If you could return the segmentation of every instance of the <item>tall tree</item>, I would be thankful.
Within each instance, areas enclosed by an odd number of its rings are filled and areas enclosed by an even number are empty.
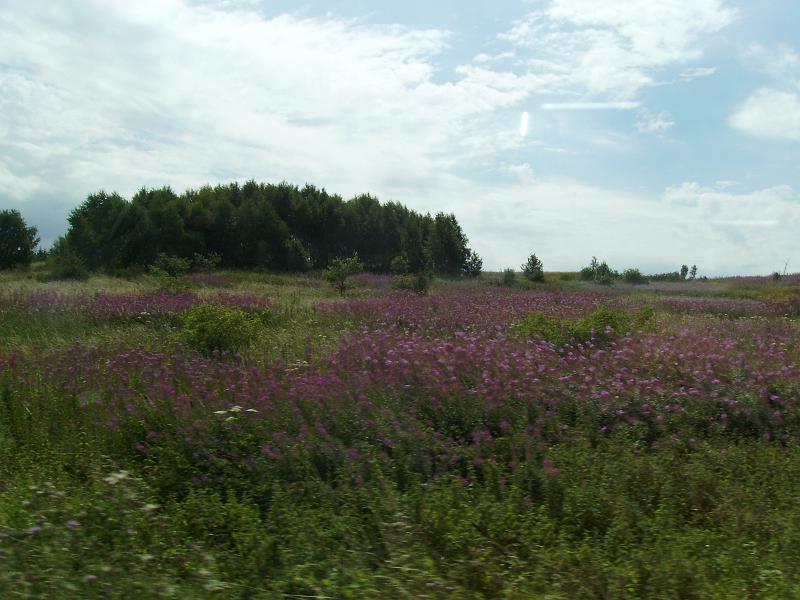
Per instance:
[[[19,265],[29,265],[32,259],[39,241],[36,227],[28,227],[19,211],[14,209],[0,211],[0,269],[10,268]]]

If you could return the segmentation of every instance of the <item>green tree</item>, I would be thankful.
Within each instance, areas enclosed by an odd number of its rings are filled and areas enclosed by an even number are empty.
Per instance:
[[[482,258],[473,250],[469,250],[467,256],[463,269],[465,275],[472,278],[476,278],[479,277],[482,271],[483,263]]]
[[[348,283],[349,277],[362,271],[364,267],[363,263],[356,257],[355,256],[348,258],[335,258],[325,270],[324,275],[325,279],[342,295],[344,295],[348,287]]]
[[[33,257],[39,241],[36,227],[28,227],[26,223],[18,210],[11,209],[0,211],[0,269],[5,269],[20,265],[29,265]]]
[[[544,281],[544,276],[543,263],[534,253],[529,256],[525,264],[520,267],[525,277],[531,281],[539,282]]]

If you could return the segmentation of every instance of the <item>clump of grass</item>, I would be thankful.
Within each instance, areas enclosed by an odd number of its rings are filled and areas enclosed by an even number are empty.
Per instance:
[[[517,331],[524,337],[542,339],[560,347],[591,342],[597,345],[605,345],[615,338],[631,331],[640,329],[651,324],[655,313],[652,308],[646,307],[634,312],[611,308],[603,306],[580,318],[549,316],[539,310],[518,321],[514,325]]]
[[[262,321],[257,315],[249,314],[239,308],[229,308],[212,304],[203,304],[190,309],[183,318],[183,338],[189,346],[204,354],[209,355],[215,352],[238,352],[245,348],[257,334]],[[266,312],[264,318],[269,318]]]

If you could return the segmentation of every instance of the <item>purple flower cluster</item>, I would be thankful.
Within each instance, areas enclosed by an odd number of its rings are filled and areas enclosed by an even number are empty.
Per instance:
[[[701,435],[761,436],[793,443],[800,434],[800,339],[796,322],[779,319],[724,320],[694,317],[660,323],[658,330],[624,335],[608,346],[579,345],[560,348],[541,340],[520,338],[508,323],[536,309],[556,315],[581,315],[593,309],[603,298],[593,295],[541,293],[525,294],[475,290],[431,297],[395,294],[379,298],[323,304],[321,310],[354,315],[364,323],[324,358],[313,364],[225,362],[184,352],[165,353],[141,349],[114,350],[78,345],[40,357],[0,354],[0,381],[23,394],[78,406],[100,426],[112,432],[128,421],[153,427],[136,442],[138,451],[145,452],[168,432],[193,449],[195,458],[202,457],[213,427],[255,427],[259,433],[253,447],[263,459],[279,461],[299,452],[337,453],[343,462],[365,447],[385,454],[412,453],[433,473],[465,460],[478,467],[492,461],[512,469],[522,461],[542,462],[547,444],[601,438],[626,429],[638,432],[648,444],[687,443]],[[558,473],[550,463],[548,473]]]
[[[200,295],[193,293],[169,293],[165,292],[151,293],[65,293],[50,291],[27,292],[13,292],[0,294],[0,315],[4,312],[21,312],[29,314],[58,312],[75,314],[92,318],[130,317],[145,313],[152,315],[170,313],[181,313],[198,304],[214,303],[233,308],[256,310],[270,307],[268,300],[258,295],[248,294],[218,293],[207,295]]]

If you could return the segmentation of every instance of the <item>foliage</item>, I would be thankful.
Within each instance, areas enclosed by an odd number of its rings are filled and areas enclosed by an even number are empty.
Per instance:
[[[347,291],[350,277],[363,271],[364,264],[355,256],[343,259],[339,258],[334,259],[324,272],[324,277],[342,296]]]
[[[544,271],[542,262],[535,254],[531,254],[527,259],[526,263],[521,266],[521,269],[524,275],[529,281],[540,282],[544,281]]]
[[[463,267],[464,275],[471,278],[476,278],[480,276],[483,266],[482,258],[474,251],[470,250],[468,254]]]
[[[304,272],[308,271],[311,265],[311,258],[307,250],[299,240],[294,238],[290,238],[284,242],[284,262],[282,266],[288,271],[299,272]]]
[[[625,283],[636,285],[643,285],[649,283],[648,278],[644,275],[641,272],[638,268],[630,268],[625,270],[622,274],[622,278]]]
[[[527,338],[535,337],[551,343],[558,347],[568,345],[586,344],[590,342],[597,346],[606,345],[616,337],[647,326],[653,319],[653,309],[643,309],[633,315],[625,310],[601,307],[580,318],[549,316],[542,312],[535,312],[515,323],[515,327],[520,334]]]
[[[300,188],[287,184],[260,184],[250,181],[243,185],[233,184],[189,190],[180,195],[168,188],[139,190],[130,200],[101,191],[90,196],[69,215],[68,242],[90,269],[114,272],[135,267],[147,268],[163,254],[191,260],[195,256],[219,256],[221,267],[242,269],[263,268],[280,271],[302,271],[327,268],[335,258],[359,255],[369,271],[388,272],[393,257],[405,255],[412,273],[431,267],[436,273],[454,276],[474,272],[478,264],[476,255],[469,250],[466,237],[453,214],[422,215],[398,203],[382,203],[367,194],[346,200],[310,185]]]
[[[261,321],[257,316],[249,314],[239,308],[229,308],[212,304],[202,304],[187,311],[184,317],[182,330],[183,338],[188,345],[204,354],[209,355],[216,351],[221,352],[236,352],[241,350],[249,344],[260,328]]]
[[[582,269],[581,268],[580,275],[582,280],[589,281],[602,285],[612,285],[615,279],[619,277],[618,273],[609,267],[609,265],[604,261],[600,263],[596,257],[592,257],[590,264]]]
[[[82,258],[73,250],[63,236],[55,242],[46,259],[47,272],[45,276],[45,280],[84,280],[88,278],[89,274],[84,262]]]
[[[191,268],[192,262],[188,259],[176,256],[168,255],[164,253],[160,253],[153,264],[149,268],[150,273],[156,276],[163,277],[170,277],[174,278],[189,272]]]
[[[6,269],[18,266],[28,266],[32,260],[39,241],[36,227],[28,227],[20,212],[14,209],[0,210],[0,269]]]
[[[195,253],[191,262],[192,270],[199,272],[204,272],[208,273],[213,271],[218,267],[221,262],[221,255],[213,252],[206,254]],[[179,269],[175,269],[177,276],[183,265],[180,265]],[[160,261],[157,259],[156,264]]]
[[[427,294],[432,284],[433,278],[429,273],[422,272],[414,273],[399,274],[395,276],[393,283],[395,288],[402,290],[409,291],[422,295]]]
[[[407,274],[411,272],[411,266],[407,258],[403,255],[398,255],[393,258],[390,264],[390,271],[396,275],[403,275]]]
[[[513,268],[508,268],[503,270],[500,281],[501,284],[507,286],[513,286],[516,281],[516,274]]]
[[[622,288],[611,292],[546,282],[531,293],[477,283],[447,282],[431,296],[393,293],[373,279],[358,297],[331,301],[320,279],[249,272],[231,276],[231,290],[211,296],[214,303],[239,308],[261,333],[251,349],[227,361],[185,350],[166,315],[183,315],[209,296],[147,293],[148,277],[128,280],[94,277],[89,281],[41,285],[22,275],[4,274],[0,302],[0,597],[43,598],[554,598],[793,598],[800,588],[800,412],[797,405],[800,351],[790,277],[777,286],[768,278],[735,284],[759,297],[708,296],[703,285],[665,296]],[[524,315],[537,314],[531,336],[513,325]],[[563,345],[543,339],[543,331],[558,342],[561,322],[572,333]]]

